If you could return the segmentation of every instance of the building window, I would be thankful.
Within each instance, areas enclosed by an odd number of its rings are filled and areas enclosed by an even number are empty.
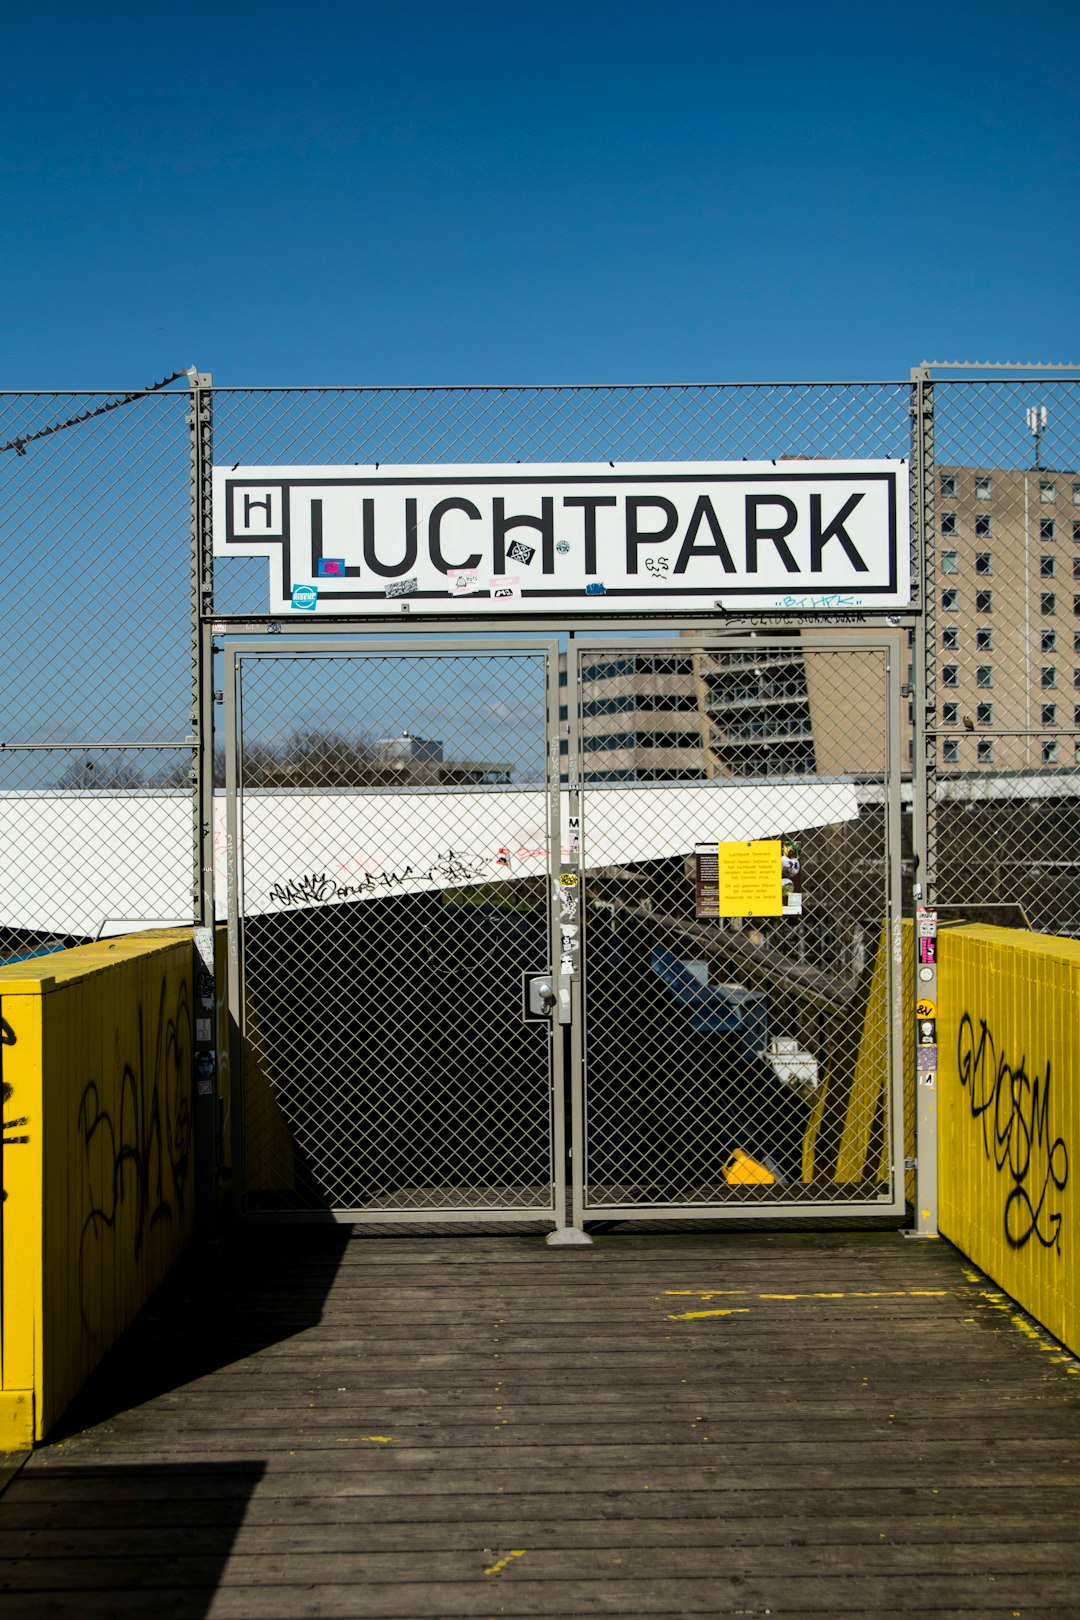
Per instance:
[[[1055,481],[1044,479],[1039,481],[1039,499],[1041,504],[1055,504],[1057,491]]]
[[[980,738],[977,743],[977,761],[981,764],[992,763],[994,758],[994,743],[992,739],[986,738]]]
[[[1040,595],[1040,614],[1044,616],[1054,615],[1056,609],[1056,597],[1054,592],[1042,592]]]
[[[1080,689],[1080,668],[1074,668],[1074,675],[1073,684],[1075,688]]]
[[[952,498],[956,496],[956,479],[955,475],[940,474],[940,493],[943,498]]]
[[[993,630],[989,627],[983,627],[976,630],[976,650],[980,652],[988,652],[993,650]]]
[[[1053,630],[1043,630],[1040,636],[1040,650],[1044,653],[1057,651],[1057,632]]]
[[[1073,520],[1072,525],[1072,538],[1075,543],[1080,543],[1080,520]]]
[[[976,704],[976,719],[979,724],[990,726],[993,722],[993,703],[984,701]]]
[[[1073,652],[1080,655],[1080,632],[1073,632]]]
[[[958,561],[958,552],[953,549],[948,550],[943,550],[941,554],[941,569],[944,574],[955,574],[959,572]]]
[[[953,512],[942,513],[940,533],[944,537],[955,536],[957,533],[957,514]]]
[[[987,538],[991,537],[992,530],[991,523],[991,518],[989,514],[981,514],[975,517],[974,531],[976,538]]]
[[[988,576],[992,575],[993,571],[992,560],[992,554],[988,552],[977,552],[975,555],[975,571],[977,575]]]
[[[942,644],[943,650],[951,651],[955,651],[959,649],[959,630],[955,627],[948,627],[942,631]]]
[[[954,700],[949,701],[945,701],[942,706],[942,724],[949,726],[956,726],[959,722],[959,703]]]
[[[975,478],[975,495],[977,499],[990,499],[992,496],[992,478],[988,475],[977,475]]]
[[[975,598],[975,609],[977,613],[988,613],[993,611],[993,594],[991,590],[987,589],[976,591]]]
[[[1075,616],[1080,616],[1080,595],[1074,595],[1073,600],[1073,611]]]
[[[944,739],[942,746],[942,753],[943,763],[948,764],[956,764],[959,760],[959,743],[958,739]]]
[[[954,587],[942,589],[941,598],[941,606],[943,611],[958,611],[958,590]]]
[[[992,666],[986,665],[978,665],[976,668],[976,686],[983,689],[993,688],[993,673]]]
[[[1072,574],[1073,578],[1080,578],[1080,557],[1074,557],[1072,560]]]
[[[944,664],[941,668],[941,678],[943,687],[952,688],[958,687],[959,683],[959,666],[955,664]]]
[[[1052,703],[1046,703],[1041,706],[1041,718],[1040,723],[1043,727],[1056,725],[1057,721],[1056,708],[1056,704]]]
[[[1055,520],[1051,518],[1040,518],[1039,523],[1039,537],[1041,541],[1054,541],[1055,537]]]
[[[1072,504],[1080,506],[1080,481],[1074,481],[1072,484]]]
[[[1042,688],[1047,689],[1055,688],[1057,684],[1057,672],[1055,666],[1049,666],[1043,665],[1040,671],[1040,683]]]
[[[1056,570],[1056,566],[1055,557],[1050,554],[1042,554],[1040,557],[1040,578],[1054,577]]]
[[[1073,726],[1080,729],[1080,705],[1074,707],[1073,714]]]
[[[1042,742],[1041,751],[1042,764],[1053,764],[1058,762],[1058,745],[1056,741],[1050,740]]]

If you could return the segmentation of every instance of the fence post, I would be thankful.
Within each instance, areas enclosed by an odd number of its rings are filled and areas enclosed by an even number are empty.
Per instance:
[[[937,712],[934,400],[931,367],[925,364],[912,369],[913,508],[920,611],[914,626],[913,677],[914,715],[912,753],[915,932],[913,1002],[928,1001],[938,1006],[936,948],[931,962],[921,961],[920,916],[932,915],[936,899],[936,818]],[[937,1068],[918,1071],[915,1076],[915,1237],[933,1238],[938,1234],[938,1171]],[[919,1042],[915,1039],[914,1062],[920,1062]]]
[[[214,713],[212,616],[213,610],[213,570],[211,516],[212,420],[212,377],[193,368],[189,373],[191,393],[190,415],[192,614],[191,618],[192,680],[191,730],[196,742],[193,778],[193,914],[195,919],[193,977],[193,1046],[195,1109],[194,1171],[196,1234],[205,1239],[213,1236],[216,1227],[220,1124],[219,1120],[215,953],[214,825]]]

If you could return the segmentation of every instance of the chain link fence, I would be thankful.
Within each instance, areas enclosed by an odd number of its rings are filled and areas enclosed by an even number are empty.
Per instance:
[[[212,457],[219,466],[905,458],[912,462],[914,608],[899,720],[906,900],[914,877],[945,919],[961,916],[1080,935],[1080,874],[1075,859],[1080,774],[1080,393],[1076,381],[1054,376],[960,376],[924,369],[918,383],[214,390]],[[241,555],[210,561],[205,530],[211,422],[195,421],[188,386],[116,395],[0,394],[0,541],[8,589],[0,602],[0,835],[6,856],[0,960],[160,922],[207,922],[202,881],[217,864],[217,917],[225,917],[225,753],[209,751],[210,682],[224,682],[220,633],[212,661],[211,613],[230,641],[280,630],[266,612],[266,562]],[[877,886],[883,861],[876,764],[858,763],[879,676],[799,633],[795,651],[774,657],[755,644],[580,687],[582,791],[640,790],[637,817],[676,779],[762,782],[800,791],[809,776],[854,783],[858,812],[829,834],[798,825],[781,829],[810,852],[824,887],[788,935],[803,972],[859,989],[847,1002],[780,993],[750,971],[748,949],[769,952],[768,929],[757,946],[733,936],[708,972],[768,995],[771,1031],[818,1063],[815,1099],[777,1091],[771,1125],[740,1116],[737,1146],[787,1186],[876,1187],[888,1125],[875,1104],[859,1116],[857,1152],[823,1102],[853,1084],[858,996],[870,1005],[875,988]],[[341,673],[249,711],[238,753],[248,855],[277,796],[371,805],[397,793],[374,749],[394,736],[356,662],[357,708]],[[473,1167],[424,1152],[371,1190],[370,1166],[324,1143],[329,1176],[316,1183],[299,1164],[300,1116],[267,1127],[251,1102],[245,1150],[270,1165],[270,1183],[252,1190],[294,1205],[457,1185],[468,1207],[492,1207],[541,1173],[497,1159],[490,1134]],[[590,1195],[602,1207],[695,1198],[708,1182],[690,1128],[671,1124],[661,1151],[638,1159],[640,1127],[604,1101],[604,961],[594,957]],[[699,961],[680,931],[699,922],[686,855],[646,871],[625,858],[592,871],[594,941],[617,919],[651,1000],[678,1000],[654,950]],[[274,987],[282,947],[262,914],[244,920],[261,1000],[251,1003],[251,1030],[293,1016]],[[480,956],[529,909],[500,914],[485,944],[482,905],[403,895],[435,916]],[[512,767],[515,793],[535,770],[508,742],[455,745],[467,762]],[[328,1076],[340,1052],[311,1033],[290,1083],[299,1098],[312,1069]],[[434,818],[439,794],[466,789],[479,804],[508,785],[409,781]],[[379,1132],[399,1140],[413,1131],[398,1082],[388,1079]],[[340,921],[321,923],[311,963],[344,961]],[[827,712],[852,716],[849,743],[829,770]],[[925,866],[916,871],[909,808],[925,806]],[[385,1029],[377,1043],[404,1075],[410,1047]],[[549,1102],[534,1110],[529,1165],[552,1119]],[[386,667],[387,690],[407,687],[403,650]],[[381,993],[388,1009],[408,964],[387,968]],[[275,925],[295,929],[304,907],[285,907]],[[835,875],[847,866],[862,875],[847,894]],[[787,626],[778,616],[750,638],[759,642]]]
[[[933,391],[934,464],[926,469],[926,494],[933,511],[926,606],[928,693],[927,734],[929,887],[946,917],[964,917],[1074,936],[1080,935],[1080,472],[1080,386],[1061,379],[978,381],[947,378],[935,381]]]
[[[162,918],[193,917],[193,699],[189,395],[186,387],[128,397],[62,394],[0,395],[0,544],[6,587],[0,607],[4,678],[0,692],[0,843],[6,858],[0,917],[0,961]]]
[[[235,781],[242,857],[234,903],[243,972],[238,991],[238,1062],[243,1078],[240,1152],[243,1209],[247,1214],[348,1212],[353,1218],[494,1212],[502,1218],[553,1212],[556,1050],[546,1020],[526,1018],[524,979],[549,971],[552,953],[549,848],[558,837],[548,781],[548,657],[542,650],[500,653],[241,653],[238,657]]]
[[[824,648],[809,641],[766,638],[698,651],[689,637],[679,652],[616,649],[579,654],[585,922],[584,1003],[586,1211],[692,1209],[739,1205],[779,1207],[888,1203],[893,1199],[891,1009],[895,998],[884,924],[898,905],[889,853],[895,852],[898,812],[886,647]],[[777,916],[741,916],[720,905],[720,860],[746,840],[769,840],[782,851],[783,909]],[[635,733],[626,730],[628,712],[653,722]]]

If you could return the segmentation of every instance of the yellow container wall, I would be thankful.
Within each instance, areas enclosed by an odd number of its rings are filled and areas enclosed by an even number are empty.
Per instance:
[[[1080,943],[983,925],[943,930],[939,940],[939,1230],[1028,1312],[1075,1352],[1080,1352],[1080,1233],[1077,1223],[1077,1182],[1080,1161]]]
[[[5,1397],[32,1390],[34,1435],[41,1439],[163,1278],[191,1238],[193,1215],[192,1114],[192,949],[189,931],[156,932],[76,949],[0,971],[0,1008],[12,1040],[4,1049],[4,1077],[13,1089],[4,1116],[27,1116],[25,1158],[5,1148],[3,1378]]]

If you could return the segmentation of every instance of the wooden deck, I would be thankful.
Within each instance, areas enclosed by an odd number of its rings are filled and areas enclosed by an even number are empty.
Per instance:
[[[36,1452],[0,1496],[0,1612],[4,1619],[401,1616],[1080,1616],[1080,1380],[1075,1363],[1023,1320],[944,1243],[905,1242],[897,1233],[610,1235],[586,1250],[549,1250],[536,1237],[383,1238],[279,1229],[263,1233],[176,1277],[112,1357],[54,1443]]]

